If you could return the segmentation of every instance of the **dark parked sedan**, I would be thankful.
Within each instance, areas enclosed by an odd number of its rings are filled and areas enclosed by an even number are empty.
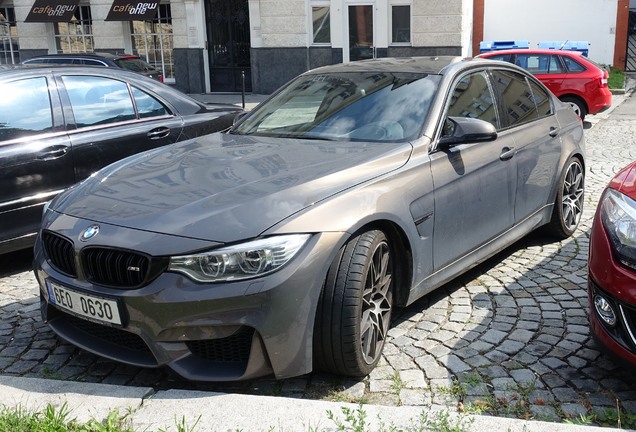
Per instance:
[[[214,134],[137,155],[114,164],[54,200],[47,209],[35,249],[35,273],[40,285],[42,317],[59,336],[91,352],[126,363],[151,367],[167,365],[183,376],[199,380],[236,380],[271,374],[277,378],[292,377],[317,369],[352,376],[366,376],[380,360],[393,309],[409,304],[543,225],[557,238],[569,237],[576,229],[583,209],[584,173],[583,124],[570,107],[560,102],[534,77],[516,66],[496,61],[449,58],[404,58],[354,62],[317,69],[299,76],[224,133]]]
[[[150,78],[163,82],[163,76],[161,72],[136,55],[124,54],[98,53],[76,53],[72,54],[53,54],[33,57],[23,62],[23,64],[72,65],[97,66],[119,68],[138,73]]]
[[[46,67],[0,68],[0,197],[0,254],[32,246],[41,221],[42,205],[60,192],[108,164],[135,153],[231,127],[238,108],[231,106],[207,106],[165,85],[131,72],[101,68],[68,67],[58,68]]]

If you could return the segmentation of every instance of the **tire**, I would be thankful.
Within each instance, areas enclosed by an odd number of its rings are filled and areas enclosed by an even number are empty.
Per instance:
[[[571,105],[574,110],[581,119],[584,120],[587,114],[587,109],[585,103],[580,99],[576,97],[568,96],[561,97],[561,101],[570,105]]]
[[[570,237],[574,232],[578,226],[583,211],[584,191],[584,180],[585,174],[581,163],[578,158],[574,157],[568,161],[560,177],[557,195],[552,214],[551,220],[547,227],[549,233],[555,237],[562,239]]]
[[[317,310],[313,345],[314,349],[314,369],[337,374],[358,377],[367,376],[380,360],[393,309],[393,269],[392,250],[385,234],[377,229],[364,233],[352,239],[342,248],[330,267],[320,297]]]

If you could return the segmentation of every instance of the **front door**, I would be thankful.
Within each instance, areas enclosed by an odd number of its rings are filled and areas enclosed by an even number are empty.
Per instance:
[[[450,265],[495,238],[513,226],[514,215],[517,167],[512,151],[515,145],[513,135],[507,131],[500,131],[494,141],[461,144],[431,153],[431,168],[435,190],[435,204],[433,249],[434,267],[436,271]],[[455,84],[451,93],[447,116],[477,118],[497,125],[497,109],[494,95],[489,85],[486,72],[478,71],[465,76]]]
[[[345,52],[345,60],[354,61],[375,58],[374,44],[373,5],[348,5],[348,48]]]
[[[244,82],[246,91],[251,91],[250,32],[248,0],[207,0],[205,4],[211,86],[213,92],[227,91],[232,92],[240,92]]]
[[[36,76],[9,80],[0,83],[0,111],[1,115],[0,123],[0,249],[3,253],[30,246],[40,225],[43,205],[60,192],[75,183],[73,175],[73,157],[69,138],[64,129],[62,111],[58,94],[54,84],[48,76]]]

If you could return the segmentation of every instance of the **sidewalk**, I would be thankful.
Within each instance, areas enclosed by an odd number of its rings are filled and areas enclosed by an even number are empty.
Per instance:
[[[372,405],[362,405],[362,411],[354,404],[265,396],[259,396],[176,390],[154,392],[153,388],[121,386],[29,378],[0,377],[0,402],[5,405],[41,412],[49,404],[59,409],[65,402],[70,412],[69,417],[84,423],[91,419],[105,419],[111,411],[117,410],[120,415],[129,414],[136,431],[175,431],[186,430],[194,432],[233,431],[270,431],[274,432],[293,431],[337,431],[342,424],[346,430],[383,431],[433,431],[456,430],[464,432],[491,432],[495,430],[504,432],[608,432],[616,429],[483,416],[467,416],[461,417],[442,411],[430,411],[415,407],[396,407]],[[366,427],[360,428],[361,412],[366,416],[364,420]],[[427,420],[422,420],[422,415],[427,415]]]

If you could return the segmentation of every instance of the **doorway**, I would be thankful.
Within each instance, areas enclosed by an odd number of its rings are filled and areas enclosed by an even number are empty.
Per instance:
[[[636,72],[636,9],[629,9],[628,30],[628,37],[626,59],[625,72]]]
[[[374,20],[373,5],[348,5],[348,46],[345,52],[345,61],[354,61],[375,58],[374,33]]]
[[[249,9],[248,0],[206,0],[205,5],[208,46],[208,52],[210,69],[211,91],[216,92],[240,92],[244,82],[246,91],[251,91],[251,74]]]

